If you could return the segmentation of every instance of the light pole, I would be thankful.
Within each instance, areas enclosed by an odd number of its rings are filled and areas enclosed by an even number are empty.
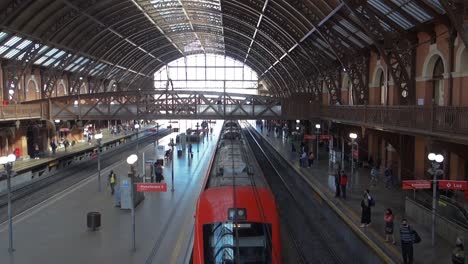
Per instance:
[[[131,206],[132,230],[132,248],[135,252],[136,249],[135,240],[135,212],[134,187],[134,183],[135,171],[134,167],[135,161],[136,163],[138,159],[138,155],[132,154],[127,158],[127,162],[130,166],[130,171],[128,175],[130,179],[131,202]]]
[[[140,126],[137,122],[134,126],[136,131],[137,131],[137,154],[136,154],[137,156],[140,155],[140,142],[138,140],[138,133],[139,135],[138,130],[140,127]]]
[[[197,148],[197,153],[199,153],[199,143],[200,139],[199,128],[199,124],[197,121],[196,125],[197,133],[198,133]]]
[[[315,126],[316,128],[316,132],[317,144],[316,142],[317,146],[317,152],[316,156],[317,162],[319,159],[319,138],[321,125],[320,124],[316,124]]]
[[[16,157],[13,153],[9,155],[0,157],[0,164],[4,165],[4,167],[7,173],[7,177],[8,201],[8,214],[9,236],[9,248],[8,250],[11,254],[14,250],[13,245],[13,238],[12,219],[12,215],[11,194],[11,181],[12,171],[13,165],[16,159]]]
[[[354,179],[355,181],[354,172],[354,147],[356,143],[357,135],[356,133],[350,133],[349,136],[350,137],[352,141],[351,150],[351,174],[352,184],[355,185]]]
[[[437,195],[437,181],[439,176],[443,175],[444,171],[440,169],[440,165],[444,160],[444,156],[440,154],[430,153],[429,152],[428,157],[432,167],[427,171],[433,176],[433,191],[432,212],[432,246],[436,245],[435,244],[436,215]]]
[[[101,141],[103,136],[102,133],[99,133],[95,135],[96,141],[97,139],[97,145],[98,149],[97,149],[98,167],[98,191],[101,192],[101,168],[100,159]]]
[[[172,157],[171,162],[171,179],[172,181],[171,192],[174,192],[174,148],[175,144],[174,143],[174,139],[172,138],[171,137],[169,145],[171,148],[171,153]]]

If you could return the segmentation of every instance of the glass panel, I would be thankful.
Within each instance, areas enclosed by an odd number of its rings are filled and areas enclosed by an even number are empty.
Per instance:
[[[272,263],[272,251],[271,253],[272,243],[271,237],[272,231],[271,224],[243,222],[241,223],[226,222],[222,223],[207,224],[203,225],[203,235],[205,263]]]

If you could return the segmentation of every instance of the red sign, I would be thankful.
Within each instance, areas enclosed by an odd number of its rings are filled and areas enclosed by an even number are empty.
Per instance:
[[[306,134],[304,134],[304,140],[309,140],[307,139],[315,140],[316,139],[316,135]]]
[[[402,188],[405,190],[424,189],[431,189],[431,181],[427,180],[408,180],[402,182]]]
[[[320,135],[320,140],[329,140],[333,138],[333,136],[331,135]]]
[[[165,183],[137,183],[137,191],[140,192],[167,192],[167,184]]]
[[[468,190],[468,182],[466,181],[462,181],[444,180],[439,180],[438,184],[441,189],[461,190]]]
[[[355,150],[353,150],[352,153],[354,158],[357,159],[359,158],[359,151]]]

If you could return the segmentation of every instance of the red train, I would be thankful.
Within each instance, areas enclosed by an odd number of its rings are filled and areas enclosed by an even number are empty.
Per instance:
[[[205,180],[204,186],[199,198],[196,209],[194,238],[193,263],[281,263],[281,247],[279,221],[275,200],[257,163],[247,143],[243,138],[239,124],[233,121],[225,121],[216,152],[211,161],[211,168]]]

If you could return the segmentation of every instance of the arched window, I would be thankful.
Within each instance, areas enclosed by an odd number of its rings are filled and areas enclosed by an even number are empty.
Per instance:
[[[443,76],[444,72],[444,67],[442,59],[439,57],[435,63],[433,74],[433,101],[435,104],[440,106],[444,105],[444,80]]]
[[[241,62],[225,56],[210,54],[199,54],[184,57],[171,62],[159,69],[154,75],[155,89],[173,89],[170,83],[168,88],[168,79],[172,81],[173,88],[178,89],[200,91],[224,91],[233,93],[258,94],[258,74],[246,65]]]
[[[380,101],[382,105],[384,105],[386,104],[386,100],[387,90],[385,84],[385,79],[383,71],[381,71],[379,78],[380,96]]]

